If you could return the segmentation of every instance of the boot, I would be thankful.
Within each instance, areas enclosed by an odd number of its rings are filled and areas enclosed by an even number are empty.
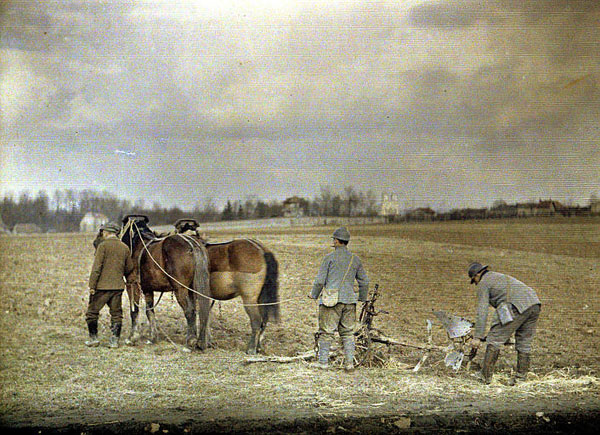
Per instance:
[[[89,339],[85,341],[85,345],[89,347],[97,347],[100,343],[97,336],[98,327],[98,323],[97,320],[91,320],[87,322],[89,337]]]
[[[484,358],[483,365],[481,371],[477,376],[482,382],[486,384],[490,384],[492,379],[495,364],[496,364],[500,351],[501,350],[493,346],[487,345],[486,352]]]
[[[355,340],[353,336],[343,337],[342,341],[344,352],[344,369],[347,371],[354,371],[354,362],[355,344]]]
[[[331,343],[330,341],[319,339],[318,346],[318,360],[316,364],[317,368],[325,369],[329,368],[329,354]]]
[[[517,352],[517,367],[516,371],[514,375],[509,382],[509,385],[513,386],[517,384],[526,380],[527,375],[529,371],[530,363],[530,353]]]
[[[112,348],[118,348],[119,346],[119,339],[120,337],[122,324],[120,323],[116,323],[111,326],[112,335],[110,338],[109,343],[109,347]]]

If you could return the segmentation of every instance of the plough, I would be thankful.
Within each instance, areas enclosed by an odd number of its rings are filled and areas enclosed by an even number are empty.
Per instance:
[[[432,334],[433,324],[432,320],[427,319],[426,323],[428,335],[426,344],[414,343],[389,337],[379,329],[373,326],[373,319],[380,314],[390,314],[385,311],[376,309],[375,304],[379,296],[379,285],[375,284],[370,298],[363,303],[355,333],[356,344],[355,361],[356,366],[370,367],[379,366],[385,363],[386,355],[390,354],[391,346],[399,346],[407,348],[422,350],[423,354],[418,362],[411,370],[415,372],[420,370],[432,351],[438,351],[445,354],[445,365],[458,371],[462,365],[468,341],[472,338],[473,323],[464,318],[440,311],[432,312],[446,331],[450,342],[447,346],[433,345]],[[247,364],[259,362],[270,362],[287,363],[301,360],[308,361],[316,358],[318,334],[315,334],[315,348],[298,354],[294,356],[254,356],[248,357],[243,361]],[[331,354],[332,361],[341,361],[342,357],[340,349],[333,348]],[[475,357],[473,352],[468,355],[469,362]],[[376,348],[381,345],[385,346],[385,352]]]

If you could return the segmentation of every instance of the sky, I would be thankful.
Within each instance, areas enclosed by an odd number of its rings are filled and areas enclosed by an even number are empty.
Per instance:
[[[511,203],[549,198],[586,205],[591,195],[600,195],[600,2],[593,0],[555,0],[265,1],[255,0],[43,1],[17,0],[0,4],[0,195],[63,189],[107,191],[124,198],[189,209],[211,197],[217,204],[254,195],[265,200],[282,200],[293,194],[313,199],[324,185],[341,193],[347,185],[363,192],[395,193],[405,207],[430,206],[436,209],[489,206],[499,198]]]

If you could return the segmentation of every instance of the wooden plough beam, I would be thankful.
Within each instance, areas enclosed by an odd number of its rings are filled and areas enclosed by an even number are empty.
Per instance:
[[[388,346],[399,346],[422,350],[425,352],[418,363],[412,370],[416,372],[419,370],[427,359],[431,351],[435,350],[447,353],[452,349],[452,344],[449,346],[440,346],[432,344],[432,323],[427,319],[428,340],[427,344],[417,344],[388,337],[377,329],[372,327],[373,318],[381,313],[389,314],[382,310],[376,310],[374,305],[378,298],[379,294],[378,292],[379,286],[375,284],[372,297],[364,303],[359,318],[359,326],[355,332],[357,349],[356,362],[358,366],[367,364],[367,361],[372,354],[372,343],[380,343]],[[316,342],[315,349],[303,352],[295,356],[250,356],[245,358],[244,363],[247,364],[261,362],[290,363],[297,361],[308,361],[316,358]],[[333,349],[331,353],[332,357],[340,356],[341,352],[337,349]]]

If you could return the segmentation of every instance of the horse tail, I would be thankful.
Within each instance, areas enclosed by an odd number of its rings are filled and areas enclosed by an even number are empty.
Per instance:
[[[269,321],[279,322],[279,312],[278,279],[278,263],[273,253],[263,249],[264,253],[264,257],[267,269],[265,278],[258,300],[259,304],[269,304],[267,305],[261,305],[260,309],[264,325]]]
[[[199,294],[208,296],[210,292],[208,262],[207,250],[202,246],[193,243],[192,250],[195,264],[193,282],[192,286],[195,292]]]

